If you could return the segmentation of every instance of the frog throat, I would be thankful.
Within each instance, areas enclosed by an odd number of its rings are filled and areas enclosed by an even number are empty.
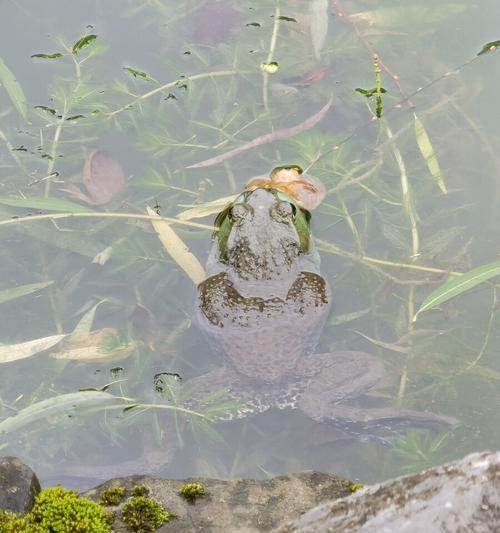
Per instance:
[[[241,194],[230,204],[225,207],[217,216],[214,223],[215,228],[214,233],[214,238],[218,239],[219,257],[221,261],[227,260],[227,254],[228,250],[227,245],[228,241],[233,225],[233,223],[229,214],[234,205],[246,203],[249,197],[255,190],[250,191],[246,191]],[[285,201],[291,203],[295,208],[295,213],[293,219],[293,223],[299,238],[299,254],[307,254],[310,250],[310,222],[311,216],[310,212],[298,206],[295,200],[281,191],[274,189],[265,189],[274,195],[277,200]]]

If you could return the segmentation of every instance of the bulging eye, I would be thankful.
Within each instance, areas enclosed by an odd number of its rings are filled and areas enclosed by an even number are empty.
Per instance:
[[[229,215],[233,223],[236,224],[242,223],[245,219],[249,217],[251,213],[251,208],[247,205],[249,204],[239,203],[233,206],[230,211]]]
[[[288,219],[292,218],[295,214],[296,210],[295,206],[291,203],[286,201],[280,201],[272,206],[272,211],[274,215],[281,219]]]

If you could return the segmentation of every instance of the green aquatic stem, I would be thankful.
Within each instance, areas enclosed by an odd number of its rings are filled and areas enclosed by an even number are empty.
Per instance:
[[[277,37],[279,29],[280,23],[280,0],[276,0],[276,7],[274,17],[274,21],[270,44],[268,55],[265,63],[269,65],[273,60],[277,42]],[[269,111],[269,72],[263,68],[262,72],[263,80],[262,95],[264,107],[265,111]]]
[[[136,97],[129,103],[111,112],[105,114],[109,120],[110,119],[120,113],[131,108],[135,104],[145,100],[167,89],[174,87],[179,83],[179,79],[174,80],[176,81],[166,83],[148,92]],[[246,74],[252,71],[244,70],[223,70],[221,71],[214,71],[187,76],[182,78],[182,81],[194,81],[214,77],[218,77],[231,76],[241,74]]]
[[[26,176],[31,177],[27,169],[15,151],[14,146],[10,142],[2,130],[0,130],[0,138],[4,143],[10,155],[13,159],[18,167]]]
[[[72,218],[121,218],[143,220],[151,220],[168,222],[170,224],[175,224],[202,229],[214,230],[212,225],[180,220],[175,218],[165,217],[161,217],[143,214],[129,213],[105,212],[107,213],[89,212],[83,212],[81,213],[57,213],[36,215],[0,220],[0,226],[19,223],[24,223],[34,221],[52,219],[50,220]]]

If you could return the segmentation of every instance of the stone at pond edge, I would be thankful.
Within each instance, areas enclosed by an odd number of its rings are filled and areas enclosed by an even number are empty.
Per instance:
[[[323,504],[311,510],[301,517],[278,528],[274,533],[358,532],[373,532],[382,533],[388,532],[409,533],[433,532],[440,533],[483,533],[500,531],[500,453],[483,452],[470,454],[461,460],[373,486],[350,497]]]
[[[0,509],[23,514],[28,513],[33,507],[35,497],[41,490],[39,480],[31,469],[16,457],[0,457]]]
[[[269,531],[287,519],[294,518],[319,503],[335,498],[343,497],[350,493],[351,482],[333,475],[313,472],[292,474],[276,477],[269,480],[221,480],[202,478],[182,480],[170,480],[144,476],[134,476],[111,480],[81,495],[99,502],[100,493],[108,487],[122,485],[129,493],[134,485],[145,485],[150,491],[149,496],[162,505],[167,511],[176,517],[156,530],[160,532],[174,531],[179,533],[200,531],[204,533],[219,532],[257,533],[261,531]],[[205,495],[191,504],[179,494],[183,485],[194,482],[203,484]],[[127,531],[116,512],[117,517],[113,530],[118,533]]]

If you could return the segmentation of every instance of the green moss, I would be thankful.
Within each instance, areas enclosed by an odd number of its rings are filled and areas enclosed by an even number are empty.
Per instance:
[[[124,505],[121,511],[121,517],[131,531],[138,533],[148,533],[154,531],[164,523],[171,519],[172,515],[165,510],[162,506],[150,498],[143,496],[134,496],[131,500]]]
[[[205,496],[205,490],[203,485],[199,483],[189,483],[182,486],[180,490],[180,495],[193,504],[197,498]]]
[[[114,506],[120,503],[125,493],[125,488],[120,486],[113,487],[109,487],[103,490],[100,494],[100,503],[103,505],[110,505]]]
[[[132,495],[135,496],[148,496],[150,491],[149,490],[146,486],[142,485],[136,485],[132,487]]]
[[[0,533],[110,533],[113,514],[106,511],[98,504],[90,500],[78,497],[76,492],[58,486],[44,489],[37,495],[34,506],[30,513],[23,517],[4,512],[0,514]]]
[[[365,487],[363,483],[354,483],[349,486],[350,493],[351,492],[353,493]]]

